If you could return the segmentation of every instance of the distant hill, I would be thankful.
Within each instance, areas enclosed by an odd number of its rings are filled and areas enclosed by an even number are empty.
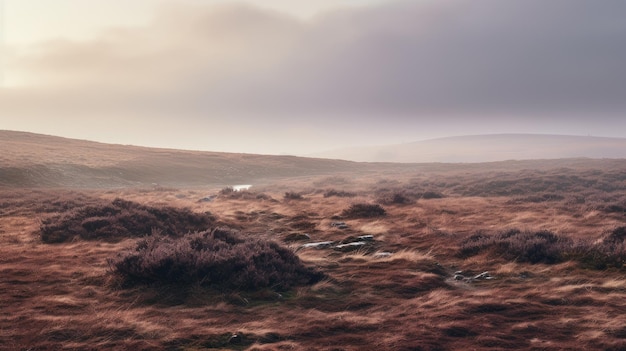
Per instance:
[[[521,147],[522,140],[535,143],[532,147],[535,158],[546,158],[559,155],[569,156],[577,153],[559,154],[550,151],[560,148],[571,151],[573,143],[567,148],[560,142],[567,137],[546,137],[546,141],[534,137],[500,136],[451,138],[387,147],[353,150],[362,157],[334,155],[334,157],[386,162],[357,162],[318,158],[191,151],[108,144],[29,133],[0,130],[0,187],[45,187],[90,188],[147,187],[157,184],[161,186],[188,187],[220,186],[242,184],[260,185],[291,178],[336,176],[350,178],[372,175],[385,178],[401,173],[412,175],[429,173],[510,171],[528,169],[552,169],[566,167],[580,169],[621,169],[625,160],[609,161],[574,158],[555,160],[512,161],[484,163],[390,163],[417,160],[444,162],[470,162],[501,158],[528,158],[529,153],[516,153],[514,145]],[[591,138],[604,140],[605,144],[596,142],[598,154],[581,154],[585,156],[625,157],[624,139]],[[599,145],[605,145],[602,153]],[[572,140],[587,140],[581,137]]]
[[[105,188],[116,187],[150,186],[154,183],[170,186],[194,186],[232,184],[254,184],[278,178],[334,174],[342,172],[363,171],[367,165],[344,161],[286,156],[272,156],[163,149],[108,144],[14,131],[0,131],[0,186]]]
[[[487,162],[510,160],[522,160],[576,158],[626,158],[626,138],[615,138],[525,134],[498,134],[494,135],[485,135],[450,137],[402,144],[366,147],[347,148],[316,154],[312,156],[363,162],[402,162],[406,163],[417,162]]]

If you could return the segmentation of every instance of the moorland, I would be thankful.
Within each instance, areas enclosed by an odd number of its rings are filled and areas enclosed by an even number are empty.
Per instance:
[[[362,163],[332,160],[155,149],[102,144],[25,133],[1,132],[0,179],[0,350],[512,350],[626,350],[626,159],[562,159],[460,164],[408,164]],[[249,190],[235,191],[232,185],[251,184]]]

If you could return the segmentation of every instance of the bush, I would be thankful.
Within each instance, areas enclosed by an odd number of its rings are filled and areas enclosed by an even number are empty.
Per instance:
[[[585,267],[594,269],[621,268],[626,264],[626,227],[617,227],[605,236],[601,242],[594,242],[584,241],[577,244],[575,250],[570,254],[571,258],[580,261]]]
[[[370,218],[384,216],[387,214],[384,208],[377,204],[358,203],[350,206],[349,208],[344,210],[341,215],[348,218]]]
[[[622,226],[623,227],[618,227],[613,230],[609,235],[604,238],[603,242],[606,244],[624,244],[626,240],[626,227]]]
[[[294,192],[287,192],[284,194],[284,198],[288,200],[300,200],[304,199],[302,195],[300,193]]]
[[[441,193],[433,191],[425,191],[421,196],[422,199],[440,199],[446,197]]]
[[[236,192],[233,187],[229,186],[220,190],[219,195],[229,195]]]
[[[263,193],[259,193],[252,191],[243,189],[241,190],[236,190],[232,187],[225,187],[219,191],[218,196],[220,199],[243,200],[273,200],[271,197]]]
[[[63,214],[43,220],[40,226],[40,238],[47,243],[56,243],[68,241],[77,236],[87,240],[101,239],[113,241],[126,237],[134,237],[148,235],[155,229],[169,235],[179,235],[209,229],[216,219],[209,213],[195,213],[187,209],[181,209],[170,207],[155,207],[145,206],[134,202],[116,199],[113,202],[96,205],[82,206]]]
[[[334,189],[329,189],[323,194],[324,198],[333,197],[333,196],[338,197],[355,197],[356,195],[355,193],[343,191],[339,191]]]
[[[548,231],[530,232],[524,232],[514,229],[491,236],[480,234],[476,234],[468,238],[461,246],[460,253],[461,257],[469,257],[483,252],[487,252],[492,255],[519,262],[540,263],[552,264],[572,260],[577,261],[585,267],[595,269],[622,268],[626,262],[626,227],[618,227],[608,234],[599,242],[587,240],[574,241],[568,238],[561,237]]]
[[[304,266],[293,252],[272,242],[255,239],[244,240],[226,229],[215,229],[178,238],[159,236],[153,236],[140,241],[134,251],[109,261],[113,268],[113,272],[122,278],[126,284],[131,285],[148,283],[186,285],[196,284],[225,291],[240,290],[250,291],[265,288],[270,288],[281,291],[289,289],[294,286],[312,284],[323,278],[322,274]]]
[[[378,199],[379,202],[388,205],[392,205],[394,204],[399,205],[413,203],[413,200],[407,195],[402,192],[395,192],[393,193],[385,194]]]
[[[560,237],[548,231],[528,232],[524,232],[514,229],[491,236],[487,236],[479,234],[472,236],[462,244],[460,252],[462,256],[466,257],[475,255],[486,251],[493,255],[520,262],[539,263],[546,263],[551,264],[561,262],[565,259],[566,252],[570,251],[573,243],[570,239]]]

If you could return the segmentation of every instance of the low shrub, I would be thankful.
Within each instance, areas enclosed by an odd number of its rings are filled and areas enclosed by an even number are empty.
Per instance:
[[[56,243],[65,242],[77,237],[88,240],[100,239],[114,241],[127,237],[134,237],[148,235],[156,229],[168,235],[179,235],[209,229],[216,219],[209,213],[195,213],[189,210],[170,207],[154,207],[142,205],[137,203],[120,199],[116,199],[110,203],[105,203],[79,207],[62,214],[42,220],[40,227],[40,238],[47,243]]]
[[[495,256],[502,257],[508,260],[514,260],[519,262],[540,263],[546,263],[551,264],[561,262],[565,259],[565,255],[571,248],[573,243],[571,239],[559,237],[555,234],[548,231],[528,232],[524,232],[514,229],[490,236],[479,234],[472,236],[462,244],[460,252],[461,256],[466,257],[475,255],[486,251]]]
[[[603,239],[603,243],[608,244],[624,244],[626,241],[626,227],[622,226],[618,227],[613,230]]]
[[[295,192],[294,192],[287,192],[284,194],[284,198],[288,200],[301,200],[305,198],[299,193]]]
[[[421,194],[421,196],[422,199],[440,199],[446,197],[441,193],[433,191],[427,191]]]
[[[246,200],[270,200],[270,197],[262,193],[256,193],[256,192],[244,189],[240,190],[236,190],[232,187],[226,187],[221,189],[217,196],[221,199]]]
[[[236,192],[233,187],[229,186],[228,187],[222,188],[219,193],[219,195],[229,195]]]
[[[395,204],[396,205],[409,204],[414,202],[410,197],[410,196],[401,192],[395,192],[393,193],[386,194],[378,198],[379,202],[387,205],[391,205]]]
[[[570,260],[580,262],[584,267],[594,269],[623,268],[626,263],[626,227],[618,227],[606,235],[601,241],[583,240],[575,241],[569,238],[559,236],[548,231],[530,232],[524,232],[514,229],[494,235],[476,234],[471,236],[462,243],[459,256],[467,257],[486,252],[493,256],[501,257],[505,259],[521,262],[553,264]]]
[[[343,210],[341,214],[343,217],[350,218],[370,218],[384,216],[386,215],[386,210],[378,204],[357,203],[352,205],[347,209]]]
[[[626,263],[626,227],[621,226],[614,229],[605,235],[603,239],[599,242],[594,242],[586,241],[580,242],[570,254],[570,258],[580,261],[585,267],[594,269],[623,268]]]
[[[283,291],[295,286],[317,283],[324,275],[305,266],[292,251],[273,242],[256,239],[243,239],[228,230],[218,228],[211,231],[206,231],[175,238],[156,235],[140,241],[134,250],[109,261],[114,273],[122,278],[127,285],[153,283],[162,284],[189,285],[196,284],[225,291],[240,290],[248,291],[266,288]]]
[[[355,197],[356,195],[356,193],[355,193],[344,191],[337,190],[333,189],[330,189],[325,192],[324,193],[324,198],[333,197]]]

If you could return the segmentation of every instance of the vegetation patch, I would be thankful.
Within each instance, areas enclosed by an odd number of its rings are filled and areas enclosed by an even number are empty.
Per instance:
[[[585,267],[595,269],[622,268],[626,262],[626,227],[618,227],[606,235],[601,241],[583,240],[577,241],[557,235],[549,231],[525,232],[515,229],[499,233],[495,235],[476,234],[470,237],[461,244],[460,254],[463,258],[486,252],[493,256],[500,257],[508,260],[520,262],[553,264],[571,260],[578,261]]]
[[[243,239],[228,230],[218,229],[188,235],[176,238],[156,235],[140,241],[134,250],[109,261],[115,274],[121,277],[126,285],[153,283],[168,285],[185,286],[197,284],[225,291],[251,291],[267,288],[279,291],[284,291],[296,286],[312,284],[323,278],[323,274],[305,266],[292,251],[273,242],[254,239]]]
[[[621,226],[614,229],[605,235],[601,241],[592,243],[588,241],[578,243],[569,255],[569,258],[577,260],[582,263],[584,267],[594,269],[623,268],[626,263],[626,227]]]
[[[412,198],[408,195],[402,192],[392,192],[394,193],[389,193],[379,197],[378,201],[383,204],[388,205],[395,205],[393,204],[399,205],[410,204],[414,202]]]
[[[324,198],[335,197],[355,197],[356,193],[339,190],[331,189],[330,189],[323,193]]]
[[[302,194],[295,192],[287,192],[284,194],[284,198],[288,200],[301,200],[305,198],[302,195]]]
[[[268,195],[263,193],[259,193],[252,191],[244,189],[240,190],[236,190],[232,187],[226,187],[222,189],[218,194],[218,198],[222,199],[239,200],[266,200],[271,201],[275,200]]]
[[[572,247],[572,243],[571,239],[559,237],[555,234],[548,231],[528,232],[523,232],[517,229],[513,229],[491,236],[477,234],[470,237],[461,245],[461,255],[466,257],[487,251],[493,255],[520,262],[539,263],[546,263],[551,264],[561,262],[564,260],[566,252]]]
[[[348,208],[342,211],[341,216],[348,218],[369,218],[385,216],[386,215],[386,211],[383,207],[378,204],[357,203],[352,205]]]
[[[179,235],[191,232],[206,230],[215,222],[215,218],[209,213],[195,213],[189,210],[171,207],[154,207],[142,205],[137,203],[120,199],[116,199],[110,203],[77,207],[65,213],[52,217],[43,220],[40,226],[40,238],[47,243],[56,243],[65,242],[77,237],[87,240],[95,240],[100,239],[110,241],[114,241],[129,237],[138,237],[151,234],[154,229],[168,235]]]
[[[420,197],[420,198],[425,199],[438,199],[445,198],[445,194],[444,196],[442,193],[434,191],[427,191],[423,193],[422,193]]]

